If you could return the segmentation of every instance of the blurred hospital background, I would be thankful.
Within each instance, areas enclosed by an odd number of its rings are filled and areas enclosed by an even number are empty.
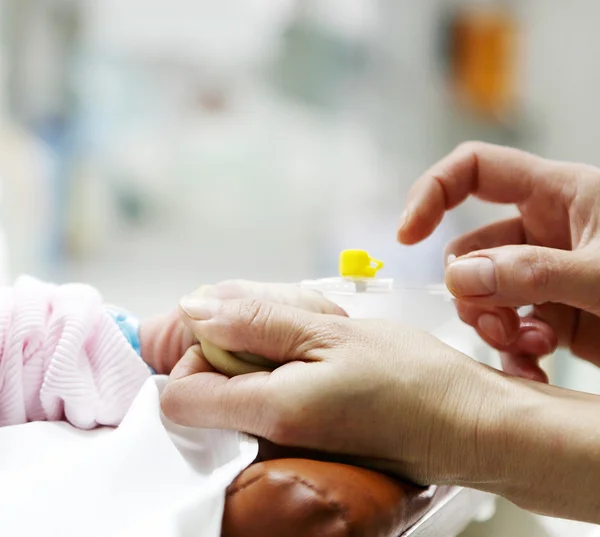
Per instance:
[[[0,138],[1,218],[10,252],[9,277],[25,273],[60,282],[78,280],[96,285],[109,300],[145,316],[172,308],[183,294],[202,284],[232,277],[286,282],[335,275],[339,250],[362,247],[386,262],[385,273],[409,288],[442,281],[442,246],[453,236],[512,211],[472,201],[448,216],[439,232],[423,244],[408,250],[395,244],[395,231],[408,187],[423,170],[463,140],[478,139],[516,146],[548,156],[600,164],[600,34],[597,30],[600,3],[593,0],[550,1],[534,0],[189,0],[0,0]],[[600,378],[584,365],[565,359],[555,360],[553,373],[560,384],[598,392]]]

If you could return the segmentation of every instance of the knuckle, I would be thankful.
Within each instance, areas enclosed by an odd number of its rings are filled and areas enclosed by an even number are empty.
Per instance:
[[[271,315],[271,309],[270,305],[257,299],[251,299],[242,302],[240,306],[241,317],[246,325],[252,328],[262,329],[267,324]]]
[[[280,334],[280,338],[284,352],[291,355],[308,356],[312,350],[319,346],[319,342],[321,338],[320,332],[314,325],[305,323],[299,320],[295,320],[289,327],[281,327],[281,330],[286,332]]]
[[[512,283],[520,287],[525,286],[532,290],[534,294],[541,291],[545,291],[549,286],[553,269],[551,260],[546,258],[537,251],[533,250],[523,257],[513,266]]]
[[[253,332],[259,339],[264,338],[277,342],[280,352],[284,355],[298,355],[310,357],[311,353],[341,345],[348,342],[353,336],[353,330],[346,313],[340,308],[335,309],[330,315],[320,315],[308,313],[295,308],[283,309],[268,302],[253,299],[244,301],[240,303],[241,310],[238,317],[239,327],[231,326],[232,330],[236,332]]]
[[[354,334],[350,328],[347,318],[340,315],[321,323],[312,322],[299,328],[296,332],[296,338],[293,344],[299,353],[308,355],[321,350],[338,347],[348,342]]]

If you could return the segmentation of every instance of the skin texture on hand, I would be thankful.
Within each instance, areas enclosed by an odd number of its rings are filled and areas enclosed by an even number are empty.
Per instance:
[[[157,316],[142,322],[140,328],[141,355],[145,362],[159,374],[170,374],[173,368],[187,352],[194,353],[199,350],[191,348],[198,344],[198,340],[191,329],[183,322],[179,310],[166,315]],[[245,280],[229,280],[203,288],[202,297],[209,299],[233,299],[252,298],[266,300],[273,303],[285,304],[313,312],[347,316],[344,310],[315,291],[302,290],[299,286],[292,284],[279,284],[252,282]],[[182,303],[192,309],[198,298],[193,294],[184,298]]]
[[[281,364],[272,372],[261,372],[229,378],[214,371],[196,346],[175,368],[161,400],[165,416],[182,425],[241,430],[282,445],[347,455],[348,461],[400,474],[419,484],[461,484],[503,495],[526,508],[547,514],[600,522],[600,429],[596,426],[600,405],[596,396],[578,394],[505,375],[475,362],[425,333],[384,321],[351,320],[340,316],[314,313],[288,306],[253,300],[215,300],[196,305],[183,320],[197,334],[226,349],[259,354]]]
[[[272,302],[292,305],[308,311],[345,315],[344,311],[332,302],[326,299],[319,293],[301,290],[297,285],[289,284],[263,284],[245,281],[221,282],[215,287],[203,286],[183,299],[183,308],[188,311],[193,311],[198,304],[202,305],[206,297],[242,298],[249,297],[262,297]],[[215,370],[228,376],[233,376],[261,371],[270,371],[278,365],[261,356],[257,356],[246,352],[231,352],[216,345],[205,338],[198,337],[201,351],[205,358]],[[199,348],[192,351],[198,354]]]
[[[471,196],[490,202],[515,205],[520,216],[491,224],[458,238],[448,246],[445,257],[448,261],[446,276],[447,285],[456,298],[456,305],[461,319],[475,328],[484,340],[502,353],[503,365],[506,372],[535,380],[548,381],[538,364],[539,358],[554,351],[557,345],[567,347],[576,355],[600,366],[600,170],[589,166],[547,160],[513,149],[480,143],[467,143],[458,148],[427,171],[412,187],[398,233],[399,242],[413,245],[430,235],[441,222],[445,212],[458,206]],[[534,304],[533,312],[520,319],[515,308]]]
[[[272,372],[260,372],[232,378],[216,373],[204,358],[200,348],[196,347],[174,369],[162,404],[167,415],[181,424],[240,429],[279,443],[304,447],[366,457],[403,466],[422,457],[420,448],[414,450],[411,445],[427,443],[419,438],[430,434],[429,427],[419,427],[418,422],[429,423],[430,415],[419,419],[420,414],[431,414],[435,410],[421,406],[420,392],[430,389],[430,379],[441,377],[447,381],[437,387],[436,409],[449,392],[448,383],[457,385],[453,393],[463,393],[471,389],[463,380],[467,370],[477,370],[483,377],[488,371],[427,334],[383,321],[353,321],[337,315],[317,314],[293,307],[256,300],[208,301],[190,310],[182,303],[188,314],[182,317],[195,334],[233,351],[257,353],[280,365]],[[372,419],[379,409],[391,409],[403,394],[405,419],[399,424],[397,415],[390,412],[384,422]],[[451,414],[456,401],[447,400],[447,412]],[[369,434],[353,436],[355,430],[369,430]],[[405,360],[396,362],[398,355],[406,355]],[[319,420],[311,419],[318,408]],[[427,353],[413,352],[417,349],[429,349]],[[418,472],[406,469],[405,474],[413,475]],[[203,387],[192,387],[196,381]],[[224,393],[232,393],[230,401]]]

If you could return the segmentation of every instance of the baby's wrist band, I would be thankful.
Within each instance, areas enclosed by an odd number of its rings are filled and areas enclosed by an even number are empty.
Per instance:
[[[106,310],[113,319],[131,346],[141,358],[140,326],[140,322],[138,318],[125,310],[114,306],[107,306]],[[154,370],[148,366],[152,374],[156,374]]]

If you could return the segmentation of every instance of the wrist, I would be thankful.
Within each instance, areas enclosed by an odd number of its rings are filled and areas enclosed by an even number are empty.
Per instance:
[[[463,464],[461,484],[500,495],[525,509],[548,515],[600,522],[600,498],[597,493],[600,480],[600,430],[597,418],[600,413],[600,397],[569,391],[539,383],[511,377],[489,369],[490,379],[486,401],[482,406],[472,438],[473,445],[472,456],[474,464]]]
[[[428,440],[427,483],[462,486],[477,488],[477,483],[487,483],[496,467],[496,460],[490,459],[489,445],[496,446],[504,432],[503,425],[506,419],[504,406],[514,397],[515,387],[500,373],[493,369],[469,359],[460,363],[451,364],[452,371],[444,399],[439,402],[434,425],[431,429],[432,433]]]

